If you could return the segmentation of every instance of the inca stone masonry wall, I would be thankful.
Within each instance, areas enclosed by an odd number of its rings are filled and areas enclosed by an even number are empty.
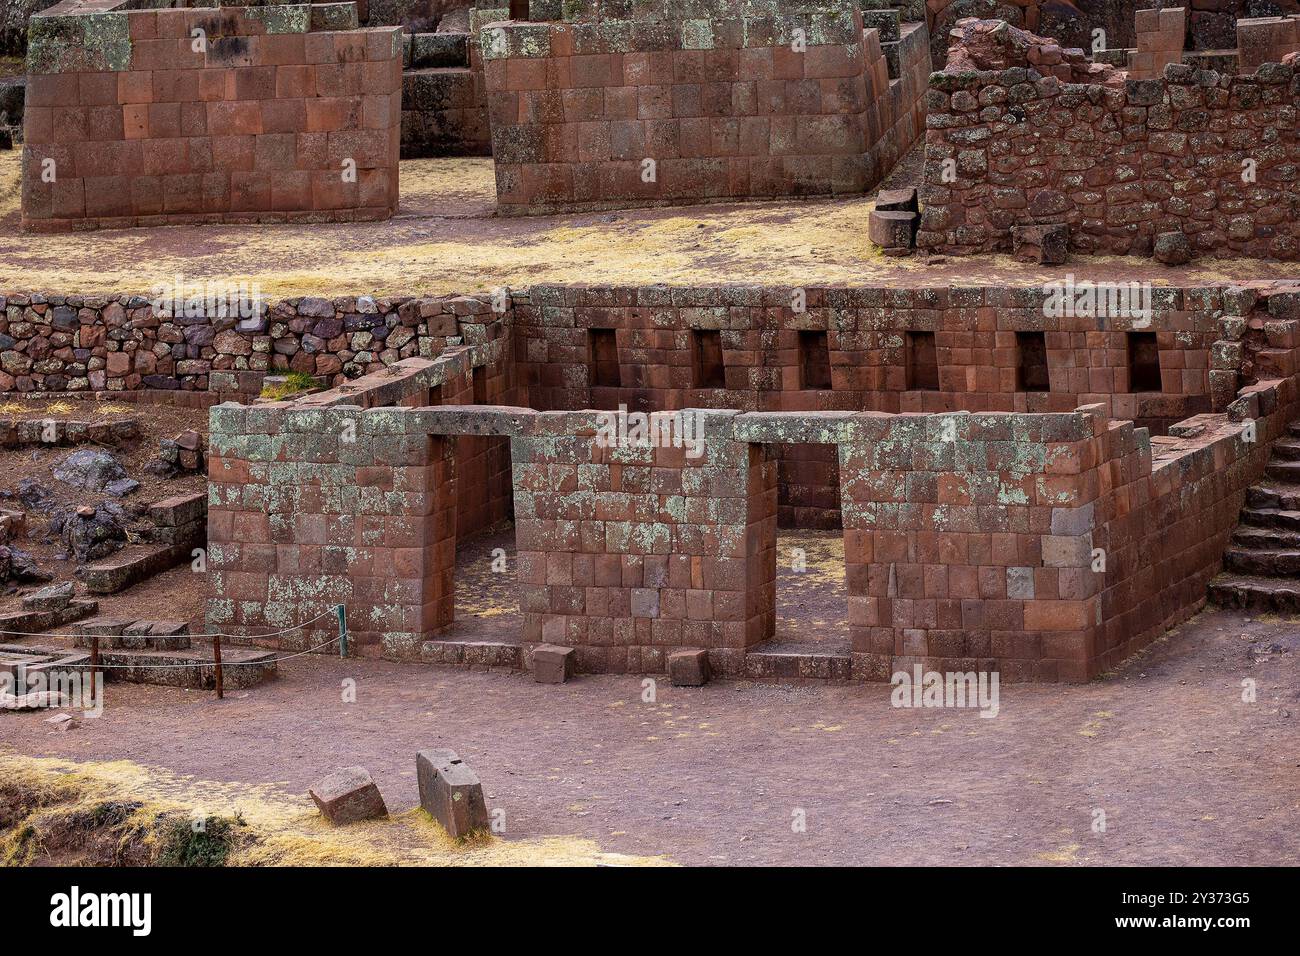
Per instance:
[[[877,680],[912,662],[939,669],[999,669],[1007,679],[1084,680],[1117,662],[1199,607],[1248,485],[1262,473],[1270,442],[1300,410],[1295,372],[1300,354],[1300,298],[1295,291],[1243,288],[1218,292],[1217,308],[1244,314],[1221,318],[1220,365],[1241,357],[1250,334],[1266,334],[1282,375],[1245,387],[1223,412],[1197,415],[1157,440],[1094,405],[1063,412],[892,413],[849,411],[700,412],[702,453],[604,443],[593,411],[545,412],[488,405],[499,398],[469,384],[488,353],[454,348],[433,359],[409,359],[332,391],[290,403],[213,409],[211,446],[212,624],[249,631],[287,626],[343,601],[361,654],[446,660],[454,641],[454,556],[465,489],[458,474],[463,436],[511,443],[524,655],[539,641],[576,646],[580,669],[601,672],[659,672],[673,647],[705,647],[721,673],[740,674],[747,651],[773,634],[778,447],[791,444],[835,449],[849,573],[852,677]],[[472,391],[480,404],[458,405]]]
[[[1005,69],[936,73],[931,77],[922,218],[917,246],[947,253],[1011,251],[1015,227],[1063,223],[1069,225],[1069,249],[1082,253],[1151,255],[1157,234],[1185,233],[1195,254],[1300,260],[1300,122],[1300,73],[1292,64],[1264,64],[1252,75],[1229,76],[1172,63],[1160,79],[1126,80],[1123,74],[1038,42],[1030,48],[1028,58]]]
[[[930,66],[923,25],[909,24],[906,44],[896,35],[899,80],[891,82],[878,31],[863,32],[862,12],[846,0],[801,3],[774,0],[759,4],[688,4],[669,13],[653,9],[583,11],[574,22],[515,22],[486,26],[481,34],[500,210],[515,213],[773,196],[859,193],[880,180],[921,131],[923,83]]]
[[[399,28],[313,32],[313,12],[328,8],[305,5],[80,13],[80,0],[67,1],[32,19],[24,132],[22,219],[24,228],[42,231],[202,222],[345,221],[388,218],[397,206],[401,115],[402,40]]]

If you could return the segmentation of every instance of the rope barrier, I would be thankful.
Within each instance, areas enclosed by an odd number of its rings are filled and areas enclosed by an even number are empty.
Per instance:
[[[118,665],[100,664],[94,665],[99,669],[125,669],[129,670],[142,669],[174,669],[196,667],[210,667],[215,666],[216,662],[207,660],[196,660],[188,663],[178,664],[132,664]],[[269,660],[251,661],[222,661],[222,667],[262,665],[289,660],[312,653],[317,650],[338,642],[340,638],[336,636],[327,641],[308,649],[291,654]],[[123,652],[110,649],[104,653]]]

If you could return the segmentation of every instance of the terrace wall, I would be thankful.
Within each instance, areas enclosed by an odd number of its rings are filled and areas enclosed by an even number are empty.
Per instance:
[[[401,34],[398,28],[312,32],[312,5],[164,10],[116,10],[80,14],[81,0],[69,0],[32,19],[24,129],[22,220],[25,229],[42,231],[202,222],[345,221],[388,218],[396,208],[401,114]]]

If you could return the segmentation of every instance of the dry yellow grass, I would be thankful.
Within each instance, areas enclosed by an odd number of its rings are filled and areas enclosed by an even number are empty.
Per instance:
[[[228,860],[229,865],[335,865],[514,866],[667,865],[663,858],[634,857],[604,852],[591,840],[567,837],[512,841],[491,837],[460,843],[453,840],[419,807],[385,820],[336,828],[324,821],[306,796],[291,794],[276,784],[252,785],[199,780],[127,761],[77,763],[67,760],[0,754],[0,780],[44,795],[68,812],[87,811],[114,801],[130,801],[144,804],[133,816],[138,821],[163,813],[242,818],[249,838]],[[141,832],[140,840],[154,839],[156,835]]]
[[[1139,270],[1157,282],[1206,283],[1293,275],[1295,269],[1284,264],[1222,259],[1175,272],[1142,260],[1095,257],[1073,263],[1065,270],[1040,270],[1003,256],[951,258],[936,266],[920,256],[900,259],[884,257],[865,237],[870,198],[708,205],[666,210],[631,210],[598,215],[515,218],[493,217],[493,168],[491,159],[428,159],[402,162],[403,214],[390,222],[348,225],[158,228],[69,235],[25,235],[0,247],[0,289],[57,291],[63,293],[144,292],[180,273],[189,282],[255,282],[265,296],[362,294],[455,294],[547,283],[653,284],[916,285],[1035,283],[1059,278],[1062,271],[1118,279]]]
[[[21,150],[0,151],[0,218],[11,215],[18,215],[21,197]]]

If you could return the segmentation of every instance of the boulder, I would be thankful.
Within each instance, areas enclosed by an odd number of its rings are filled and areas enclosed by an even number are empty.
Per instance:
[[[1058,224],[1042,224],[1020,225],[1012,226],[1013,256],[1020,261],[1048,265],[1058,265],[1066,262],[1068,254],[1069,226],[1063,223]]]
[[[1154,242],[1153,255],[1159,261],[1167,265],[1183,265],[1190,261],[1192,254],[1191,242],[1183,232],[1165,232],[1157,235]]]
[[[490,824],[481,784],[476,775],[452,750],[435,749],[417,752],[417,776],[421,805],[454,839],[461,839],[477,831],[486,831]]]
[[[53,580],[54,575],[39,568],[31,554],[12,546],[0,545],[0,581],[12,581],[43,583]]]
[[[96,506],[82,506],[66,511],[50,520],[50,531],[58,535],[68,553],[74,556],[79,563],[102,559],[116,552],[125,544],[127,537],[125,527],[129,519],[121,505],[109,501]]]
[[[381,794],[368,771],[361,767],[348,767],[339,769],[319,780],[309,788],[309,794],[324,816],[333,824],[340,825],[387,816],[387,809]]]
[[[112,482],[127,478],[125,468],[110,454],[98,449],[82,449],[72,453],[54,466],[53,473],[56,479],[83,489],[94,492],[101,492]]]

